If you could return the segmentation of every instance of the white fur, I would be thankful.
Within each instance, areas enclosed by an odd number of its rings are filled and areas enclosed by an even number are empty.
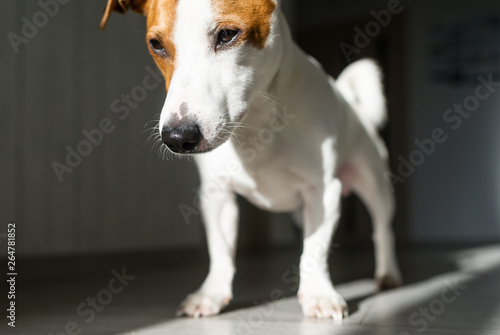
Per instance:
[[[202,181],[201,196],[211,262],[209,274],[200,289],[182,303],[179,313],[194,316],[215,315],[231,300],[238,217],[235,194],[241,194],[259,207],[272,211],[295,211],[304,223],[304,250],[301,259],[299,297],[305,315],[341,321],[347,314],[347,305],[333,287],[328,271],[328,247],[340,215],[341,190],[352,190],[362,198],[373,218],[376,255],[376,277],[384,284],[395,284],[401,279],[395,258],[390,225],[394,209],[393,196],[385,180],[387,153],[374,129],[384,121],[384,103],[378,68],[370,61],[359,62],[347,69],[337,84],[325,74],[318,63],[303,53],[292,41],[285,19],[278,10],[273,16],[271,34],[263,51],[247,45],[214,53],[209,37],[216,25],[209,0],[179,1],[174,37],[178,55],[178,62],[160,120],[160,130],[173,117],[179,117],[179,105],[188,104],[188,116],[196,119],[206,142],[206,148],[215,150],[195,157]]]
[[[176,69],[172,78],[168,94],[160,118],[160,127],[169,122],[170,116],[178,117],[180,104],[187,103],[190,117],[195,117],[199,124],[204,137],[203,150],[208,150],[217,147],[226,141],[230,135],[230,128],[236,123],[241,121],[249,107],[249,103],[255,90],[261,89],[272,77],[272,73],[266,73],[266,66],[270,65],[268,61],[264,62],[276,54],[272,43],[273,37],[268,40],[267,48],[263,51],[247,46],[222,51],[214,52],[212,36],[217,26],[213,10],[210,5],[211,1],[207,0],[192,0],[188,1],[179,1],[173,37],[177,55]]]
[[[375,63],[367,59],[363,59],[352,64],[345,69],[337,79],[336,86],[340,90],[344,97],[354,108],[361,120],[367,128],[380,128],[386,121],[387,116],[383,91],[381,84],[381,71]]]

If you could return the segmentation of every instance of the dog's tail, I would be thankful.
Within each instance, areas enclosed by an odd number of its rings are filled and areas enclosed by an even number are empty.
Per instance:
[[[387,116],[386,109],[386,104],[383,91],[382,78],[381,71],[376,62],[370,59],[363,59],[350,65],[341,73],[336,82],[336,86],[343,95],[346,100],[353,106],[362,123],[371,130],[375,130],[383,126],[386,121]]]

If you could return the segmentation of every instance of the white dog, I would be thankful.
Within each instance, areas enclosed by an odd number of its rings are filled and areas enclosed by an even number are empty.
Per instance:
[[[378,66],[366,59],[352,64],[334,82],[313,58],[309,57],[292,41],[286,21],[280,11],[280,1],[272,0],[109,0],[101,26],[105,26],[113,10],[123,12],[130,8],[147,16],[147,40],[150,51],[166,80],[167,96],[161,114],[159,127],[163,143],[177,155],[194,155],[201,178],[202,206],[210,257],[210,271],[203,285],[182,303],[178,313],[196,317],[216,314],[231,301],[238,218],[238,212],[235,195],[240,194],[262,209],[278,212],[293,212],[303,225],[304,245],[300,268],[299,299],[305,316],[341,320],[347,316],[347,305],[331,284],[327,263],[329,244],[339,219],[341,196],[352,190],[363,200],[372,217],[376,260],[376,280],[381,288],[398,286],[401,281],[395,255],[391,222],[394,210],[394,198],[386,179],[388,170],[386,149],[375,130],[385,120],[385,105]]]

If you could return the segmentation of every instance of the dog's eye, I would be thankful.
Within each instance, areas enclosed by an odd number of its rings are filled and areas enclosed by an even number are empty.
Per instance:
[[[151,48],[153,51],[161,56],[165,56],[165,51],[163,46],[161,42],[158,40],[154,38],[149,40],[149,44]]]
[[[227,45],[233,41],[235,39],[239,32],[238,30],[230,30],[224,29],[220,31],[217,38],[217,45],[220,46]]]

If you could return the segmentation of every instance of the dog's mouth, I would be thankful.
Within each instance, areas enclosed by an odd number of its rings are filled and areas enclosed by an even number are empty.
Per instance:
[[[183,144],[182,146],[175,146],[165,143],[162,144],[167,147],[170,152],[176,155],[183,156],[188,156],[201,154],[206,153],[213,151],[216,147],[210,144],[206,139],[202,139],[200,143],[195,146],[190,143]]]
[[[203,138],[200,143],[195,149],[190,152],[186,153],[188,155],[195,155],[207,153],[213,151],[216,147],[212,145],[209,141],[204,138]]]

